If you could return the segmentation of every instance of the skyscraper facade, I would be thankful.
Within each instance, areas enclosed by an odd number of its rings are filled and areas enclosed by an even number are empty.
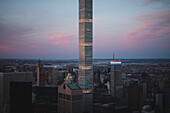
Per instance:
[[[92,113],[93,99],[93,48],[92,44],[93,40],[93,25],[92,21],[93,17],[93,10],[92,6],[93,0],[79,0],[79,86],[81,87],[83,94],[83,112],[86,113]]]
[[[123,83],[121,79],[122,79],[122,75],[120,74],[122,74],[121,67],[121,61],[110,61],[111,69],[110,85],[110,90],[111,88],[110,92],[113,97],[115,97],[116,101],[116,105],[119,106],[123,105]]]
[[[38,86],[42,86],[45,85],[45,73],[43,69],[43,64],[41,64],[40,58],[37,64],[37,84]]]
[[[121,77],[121,61],[110,61],[111,69],[110,85],[111,89],[111,95],[113,96],[117,95],[115,94],[117,89],[118,89],[119,86],[122,86]]]

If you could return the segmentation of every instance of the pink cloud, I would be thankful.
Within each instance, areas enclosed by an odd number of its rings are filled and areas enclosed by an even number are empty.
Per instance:
[[[34,30],[47,29],[57,29],[55,28],[46,28],[36,27],[32,27],[30,28]]]
[[[9,50],[10,48],[6,46],[1,46],[0,44],[0,50],[4,49],[5,50]]]
[[[49,37],[49,41],[56,45],[65,45],[66,47],[66,44],[71,44],[72,42],[72,40],[74,36],[73,34],[67,33],[61,34],[63,33],[53,32],[55,33],[50,33],[45,35]]]
[[[152,3],[156,3],[156,2],[164,4],[164,6],[165,6],[170,3],[170,1],[168,0],[146,0],[142,1],[142,6],[146,6],[152,4]]]
[[[150,14],[137,16],[135,19],[142,21],[142,22],[141,26],[136,28],[132,30],[127,33],[126,34],[124,38],[124,42],[128,43],[126,44],[125,44],[127,49],[134,48],[135,50],[138,49],[138,50],[141,49],[153,47],[160,48],[170,48],[170,44],[169,46],[170,40],[170,13],[165,13],[159,14],[159,13],[157,14]]]
[[[135,30],[130,31],[126,34],[125,39],[150,39],[154,38],[169,37],[170,31],[170,13],[164,13],[160,14],[153,14],[141,15],[134,18],[137,19],[144,22],[142,24],[140,27],[133,29]]]
[[[144,0],[142,4],[144,6],[151,4],[151,3],[161,1],[159,0]]]
[[[169,19],[170,17],[170,13],[169,12],[163,13],[156,12],[159,14],[154,14],[156,13],[152,14],[150,14],[140,15],[132,18],[139,20],[144,21],[160,20],[161,19]]]

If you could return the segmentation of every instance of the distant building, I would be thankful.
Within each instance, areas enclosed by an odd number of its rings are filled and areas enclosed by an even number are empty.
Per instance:
[[[156,106],[155,110],[156,108],[156,113],[164,113],[163,110],[164,112],[164,108],[162,107],[166,106],[164,104],[164,94],[162,93],[156,93],[155,96],[155,108]]]
[[[37,64],[37,84],[38,86],[42,86],[45,85],[45,72],[43,68],[43,63],[42,65],[40,59]]]
[[[100,71],[99,70],[95,70],[93,74],[94,78],[93,76],[93,80],[95,84],[99,84],[100,82]]]
[[[54,66],[52,72],[53,77],[52,75],[53,79],[52,82],[53,80],[53,85],[58,85],[58,81],[59,73],[57,66]]]
[[[49,67],[47,68],[48,72],[47,70],[48,81],[48,85],[51,85],[53,83],[53,79],[52,75],[54,75],[52,73],[53,67]]]
[[[132,83],[129,84],[131,85],[127,87],[128,91],[128,105],[130,109],[135,110],[140,110],[142,101],[142,88],[143,90],[142,86],[143,85],[141,85],[136,82]]]
[[[123,83],[121,79],[122,79],[121,75],[122,75],[121,65],[121,61],[110,61],[111,68],[110,81],[110,88],[111,92],[110,90],[112,96],[116,98],[116,101],[117,105],[122,104],[123,102]]]
[[[111,81],[110,79],[111,84],[110,82],[111,86],[110,84],[111,88],[111,95],[115,96],[116,94],[116,90],[117,90],[121,87],[123,87],[121,79],[121,61],[110,61],[111,69],[111,76],[110,74],[111,78],[110,76]]]
[[[0,73],[0,113],[6,112],[9,113],[9,108],[10,110],[9,106],[10,102],[9,104],[10,100],[10,83],[13,82],[32,82],[32,72],[8,72],[10,73],[5,72],[7,73]]]
[[[170,113],[170,76],[169,74],[169,78],[166,82],[166,86],[164,90],[165,92],[165,98],[164,99],[165,101],[164,106],[165,104],[164,109],[165,113]]]
[[[10,113],[32,113],[32,82],[10,82]]]
[[[70,84],[74,83],[74,80],[72,75],[70,74],[72,73],[68,73],[67,77],[66,77],[64,82],[66,83],[64,84]]]
[[[74,84],[63,84],[59,86],[58,89],[58,112],[61,113],[82,113],[82,91],[80,87],[78,85]]]

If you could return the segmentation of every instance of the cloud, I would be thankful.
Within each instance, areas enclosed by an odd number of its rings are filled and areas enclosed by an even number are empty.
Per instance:
[[[152,14],[140,15],[134,18],[135,19],[142,22],[141,26],[138,27],[132,30],[127,33],[126,34],[124,38],[124,42],[128,43],[123,46],[128,50],[137,51],[140,53],[143,52],[143,53],[152,54],[150,55],[154,54],[159,55],[159,54],[166,55],[170,48],[170,44],[169,46],[170,40],[170,17],[169,13],[165,13],[156,13]]]
[[[0,45],[0,50],[9,50],[12,49],[7,46]]]
[[[170,19],[170,12],[165,12],[163,13],[158,12],[150,14],[140,15],[132,18],[135,19],[142,21],[147,21],[160,20],[165,20]]]
[[[134,18],[137,19],[143,22],[143,24],[139,27],[131,31],[130,31],[127,33],[125,38],[128,39],[144,39],[161,38],[163,37],[170,38],[170,13],[164,13],[160,14],[153,14],[141,15]]]
[[[151,4],[151,3],[161,1],[159,0],[145,0],[142,2],[143,6],[145,6]]]
[[[74,39],[72,39],[76,36],[70,33],[66,33],[52,32],[54,33],[49,33],[45,35],[49,37],[49,41],[52,42],[53,42],[53,44],[57,45],[61,45],[68,46],[65,44],[71,44]]]
[[[30,29],[36,30],[47,29],[57,29],[55,28],[49,28],[37,27],[31,27]]]
[[[159,2],[165,4],[170,4],[170,1],[168,0],[145,0],[142,2],[142,6],[146,6],[156,2]]]

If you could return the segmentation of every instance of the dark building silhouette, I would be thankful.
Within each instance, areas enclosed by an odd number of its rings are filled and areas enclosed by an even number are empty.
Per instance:
[[[10,82],[32,82],[32,72],[3,72],[5,73],[0,73],[0,113],[6,112],[9,113],[10,109],[9,105],[10,107]]]
[[[57,113],[57,104],[58,100],[57,97],[58,91],[58,87],[50,86],[35,86],[37,87],[33,87],[33,93],[35,94],[35,98],[34,109],[35,113]]]
[[[32,82],[10,82],[10,113],[32,113]]]
[[[128,105],[130,109],[135,110],[140,110],[141,106],[142,92],[142,86],[136,82],[132,83],[131,83],[129,87],[128,85]]]

